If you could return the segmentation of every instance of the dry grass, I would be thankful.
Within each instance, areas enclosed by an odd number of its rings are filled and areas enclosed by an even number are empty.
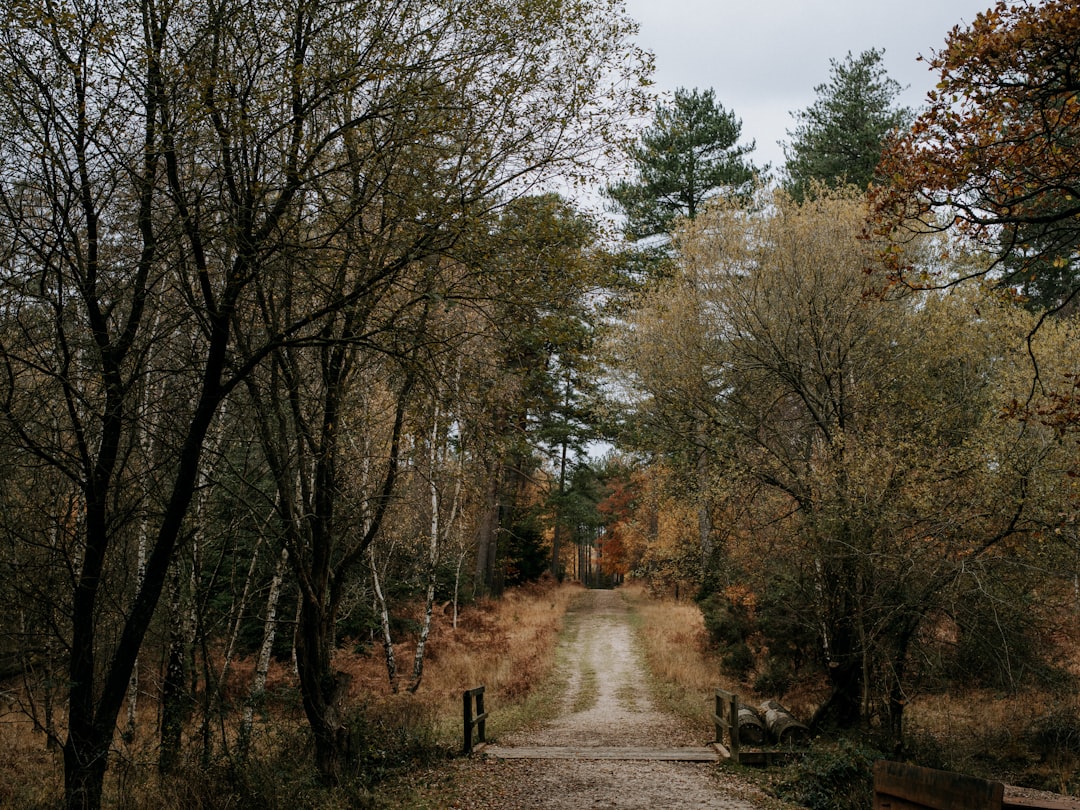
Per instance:
[[[756,705],[765,699],[777,699],[797,717],[804,719],[812,717],[828,688],[823,678],[796,682],[783,694],[758,694],[747,684],[723,672],[720,651],[710,646],[701,611],[692,600],[676,601],[669,598],[655,598],[643,585],[629,584],[620,589],[638,617],[639,630],[650,671],[655,681],[656,690],[667,708],[700,724],[711,726],[715,702],[715,687],[736,693],[747,704]]]
[[[551,683],[558,637],[566,609],[582,588],[548,583],[508,591],[501,600],[486,600],[463,608],[456,630],[449,614],[440,611],[435,615],[426,650],[424,676],[417,694],[391,694],[381,646],[365,654],[343,650],[335,657],[335,666],[351,676],[349,701],[370,717],[385,719],[386,724],[372,731],[377,737],[387,732],[429,740],[445,750],[461,746],[461,691],[484,684],[488,710],[494,710],[489,736],[541,717],[552,702],[544,700],[535,686]],[[113,807],[148,808],[216,807],[223,795],[198,767],[198,728],[189,729],[186,759],[179,774],[163,786],[156,774],[156,706],[147,698],[140,706],[140,731],[130,746],[117,737],[107,778],[106,805]],[[0,808],[58,807],[63,794],[61,753],[46,750],[45,739],[20,712],[0,710]],[[295,781],[310,771],[304,719],[299,704],[296,679],[287,663],[274,663],[268,679],[266,713],[255,726],[249,783],[263,776]],[[267,806],[337,806],[314,787],[286,786]],[[236,661],[224,693],[234,706],[242,705],[253,668],[252,661]],[[395,649],[404,687],[411,672],[415,641],[406,637]],[[238,709],[226,720],[224,732],[233,740]],[[215,748],[220,750],[221,724],[214,722]],[[292,768],[291,773],[275,777],[273,771]]]
[[[709,647],[701,611],[693,602],[652,598],[642,585],[630,584],[622,587],[621,592],[634,611],[646,661],[653,679],[656,693],[664,706],[698,725],[711,729],[714,706],[714,690],[718,687],[745,694],[747,688],[720,672],[719,657]]]
[[[568,605],[581,590],[580,586],[545,582],[507,591],[500,600],[483,600],[462,610],[455,630],[450,616],[440,611],[434,617],[426,649],[423,679],[414,696],[397,696],[396,701],[411,700],[426,704],[435,718],[439,742],[448,745],[460,744],[462,690],[484,685],[487,710],[498,707],[501,720],[493,720],[489,733],[505,729],[512,707],[518,711],[529,702],[535,686],[546,681],[555,664],[557,640]],[[351,696],[355,701],[365,700],[376,705],[392,700],[381,646],[366,655],[340,653],[334,664],[352,676]],[[411,671],[416,640],[406,639],[394,648],[403,685]]]
[[[0,715],[0,808],[58,807],[63,796],[61,751],[47,751],[44,734],[34,731],[31,722],[24,716],[8,710]]]
[[[1030,691],[1010,695],[984,690],[974,690],[960,694],[923,695],[912,702],[905,712],[906,739],[914,755],[939,767],[1061,793],[1075,794],[1080,788],[1080,698],[1071,692],[1063,695],[1039,691]]]

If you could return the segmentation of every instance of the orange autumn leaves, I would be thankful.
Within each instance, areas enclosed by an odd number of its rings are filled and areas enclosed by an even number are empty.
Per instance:
[[[1051,251],[1046,260],[1063,262],[1078,248],[1075,237],[1080,204],[1080,4],[1059,0],[1037,5],[1012,5],[1002,2],[977,17],[971,27],[951,30],[944,48],[926,61],[941,79],[912,128],[887,148],[879,171],[887,184],[877,190],[876,209],[881,230],[958,227],[1004,252]],[[1002,234],[1021,225],[1028,229],[1002,243]]]

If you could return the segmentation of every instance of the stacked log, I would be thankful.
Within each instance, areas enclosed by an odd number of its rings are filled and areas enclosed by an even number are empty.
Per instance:
[[[740,704],[737,717],[738,737],[741,744],[752,745],[760,745],[764,743],[766,738],[766,727],[756,710],[749,706]]]
[[[810,736],[808,727],[797,720],[791,713],[775,700],[766,700],[759,708],[770,736],[780,745],[798,745],[807,743]]]

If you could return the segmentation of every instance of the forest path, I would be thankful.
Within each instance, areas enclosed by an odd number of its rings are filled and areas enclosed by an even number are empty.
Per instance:
[[[628,747],[666,749],[705,745],[705,741],[678,718],[656,707],[649,692],[648,675],[633,626],[631,611],[617,591],[593,590],[583,593],[567,615],[560,643],[560,676],[567,683],[558,717],[542,726],[502,737],[498,748],[553,746],[596,748]],[[670,761],[593,759],[503,759],[479,756],[472,767],[467,808],[566,810],[597,807],[631,809],[716,808],[722,810],[759,810],[765,803],[749,800],[752,789],[711,764]]]

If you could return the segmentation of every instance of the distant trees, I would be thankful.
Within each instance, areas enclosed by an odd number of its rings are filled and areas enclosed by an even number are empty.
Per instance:
[[[487,313],[497,337],[495,366],[491,371],[498,393],[485,403],[492,475],[487,482],[486,513],[478,539],[476,588],[496,593],[502,590],[508,541],[535,547],[530,553],[544,555],[541,565],[557,575],[566,528],[562,513],[566,491],[590,433],[586,396],[592,386],[589,372],[598,318],[593,294],[612,282],[610,259],[597,243],[595,224],[557,196],[543,195],[521,199],[506,207],[493,227],[491,251],[484,262],[492,268],[487,275]],[[534,483],[545,458],[554,479],[550,488],[551,503],[537,502]],[[538,517],[549,508],[554,531],[551,554],[539,548]]]
[[[4,510],[5,559],[26,561],[18,570],[49,572],[50,581],[20,586],[43,601],[24,616],[36,639],[49,639],[50,683],[64,682],[65,726],[45,724],[63,743],[67,806],[98,808],[117,720],[139,654],[182,551],[195,549],[210,513],[208,456],[235,447],[217,433],[236,424],[226,402],[255,402],[273,486],[259,476],[262,514],[272,504],[300,592],[302,689],[324,779],[340,776],[346,735],[333,707],[341,685],[330,660],[336,604],[393,495],[404,430],[432,340],[429,325],[445,297],[445,271],[467,240],[483,239],[490,214],[551,170],[577,171],[612,137],[638,65],[627,19],[608,3],[570,2],[554,13],[548,3],[415,4],[295,2],[271,9],[231,2],[177,8],[136,0],[94,8],[77,3],[5,9],[0,37],[0,168],[0,411],[4,452],[22,472]],[[344,426],[365,392],[356,385],[360,371],[382,378],[390,421],[370,424],[370,486],[345,508]],[[197,566],[181,579],[200,584]]]
[[[849,184],[863,190],[878,179],[877,167],[890,135],[897,135],[908,127],[913,115],[910,109],[896,106],[896,100],[903,88],[888,76],[882,63],[884,51],[871,49],[854,56],[849,52],[843,61],[830,60],[830,79],[814,88],[817,98],[811,106],[793,114],[797,122],[795,129],[787,131],[791,141],[785,145],[784,185],[795,199],[804,199],[815,182],[829,188]]]

